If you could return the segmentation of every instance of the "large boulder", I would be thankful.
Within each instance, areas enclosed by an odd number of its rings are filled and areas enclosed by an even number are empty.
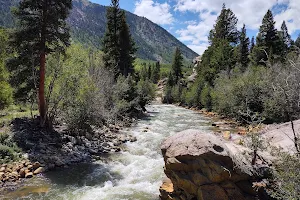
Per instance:
[[[170,180],[164,182],[160,189],[161,195],[161,199],[166,200],[176,199],[187,200],[227,200],[231,199],[242,200],[253,199],[257,194],[252,188],[252,183],[256,181],[252,174],[254,170],[250,159],[244,156],[246,148],[224,140],[220,137],[213,134],[203,133],[197,130],[187,130],[172,136],[164,141],[161,148],[165,163],[165,173]]]

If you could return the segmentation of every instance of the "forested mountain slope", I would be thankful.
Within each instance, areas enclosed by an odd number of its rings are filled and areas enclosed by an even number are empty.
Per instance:
[[[182,43],[160,26],[143,17],[138,16],[126,11],[127,21],[130,27],[130,30],[138,48],[137,57],[144,59],[154,60],[158,60],[168,64],[172,61],[172,57],[176,46],[180,48],[184,57],[190,61],[198,55]],[[73,7],[68,21],[71,27],[72,35],[73,40],[78,41],[86,45],[92,46],[97,48],[101,48],[101,39],[104,35],[106,23],[106,7],[104,6],[89,2],[86,0],[73,0]],[[10,13],[10,7],[17,4],[18,0],[0,0],[0,26],[9,27],[13,27],[13,19]]]

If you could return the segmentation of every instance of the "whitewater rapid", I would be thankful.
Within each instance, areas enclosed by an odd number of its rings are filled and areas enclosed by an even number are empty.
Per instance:
[[[177,132],[188,129],[200,129],[204,131],[211,132],[211,120],[196,112],[171,105],[152,105],[147,107],[149,117],[139,120],[136,125],[124,130],[137,138],[137,142],[131,143],[125,143],[123,152],[109,155],[94,163],[86,164],[80,164],[66,169],[62,169],[47,173],[46,178],[36,178],[31,181],[22,189],[10,195],[16,195],[10,197],[27,197],[24,199],[75,200],[159,200],[159,188],[164,177],[163,167],[164,163],[160,150],[160,146],[163,140],[169,136]]]

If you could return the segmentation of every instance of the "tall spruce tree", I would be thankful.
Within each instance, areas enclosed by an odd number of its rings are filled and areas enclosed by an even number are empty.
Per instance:
[[[295,44],[294,45],[299,48],[300,48],[300,33],[299,35],[295,41]],[[299,50],[300,52],[300,49]]]
[[[284,20],[281,26],[282,37],[283,41],[287,48],[290,47],[291,43],[291,37],[289,33],[288,34],[288,29],[286,25],[286,23]]]
[[[39,74],[38,95],[39,109],[41,121],[41,125],[43,126],[47,119],[47,108],[44,89],[45,85],[46,58],[47,54],[56,51],[63,51],[69,44],[69,37],[70,39],[69,29],[67,25],[66,20],[69,14],[69,11],[72,7],[72,0],[22,0],[14,13],[18,21],[18,25],[16,30],[13,35],[13,40],[12,42],[17,52],[16,62],[14,62],[15,66],[10,69],[16,72],[19,71],[19,67],[25,71],[25,75],[31,77],[32,75],[32,67],[39,65]],[[22,73],[19,73],[22,79],[26,79]],[[17,76],[17,73],[13,74]]]
[[[242,71],[245,71],[248,65],[249,61],[249,39],[246,34],[246,31],[245,24],[244,24],[240,34],[239,41],[240,41],[239,52],[238,62],[240,63],[242,67]]]
[[[281,47],[281,60],[284,61],[287,55],[292,42],[291,36],[289,35],[287,26],[286,25],[285,21],[284,20],[281,26],[281,30],[279,33],[280,42],[279,40]]]
[[[159,80],[160,78],[160,63],[158,62],[157,61],[153,69],[152,76],[152,82],[156,84]]]
[[[210,42],[213,43],[215,39],[216,40],[221,39],[226,40],[230,43],[237,43],[238,41],[239,33],[237,29],[237,24],[238,20],[234,13],[233,13],[231,9],[227,9],[224,3],[220,14],[217,19],[216,24],[215,24],[213,29],[210,31],[209,38]]]
[[[121,74],[127,77],[129,74],[133,74],[134,72],[134,67],[133,65],[135,57],[134,55],[136,52],[135,43],[131,36],[129,28],[126,21],[126,16],[124,11],[121,12],[122,19],[121,17],[120,42],[120,62],[119,67],[120,65],[120,70]]]
[[[103,58],[105,67],[113,73],[115,77],[115,81],[120,73],[119,69],[120,69],[119,63],[120,65],[120,33],[122,21],[122,13],[119,6],[119,0],[112,0],[110,5],[107,9],[106,17],[107,19],[106,31],[103,40],[103,48],[104,56]]]
[[[113,72],[115,80],[117,80],[117,77],[121,74],[127,76],[134,72],[133,64],[134,60],[134,54],[136,51],[135,44],[131,36],[128,26],[126,22],[126,17],[125,12],[120,9],[119,4],[119,0],[112,0],[110,7],[107,8],[107,12],[106,16],[107,18],[107,22],[106,31],[103,40],[103,49],[104,55],[103,59],[106,68]]]
[[[269,57],[270,59],[275,53],[275,55],[279,55],[279,51],[281,50],[277,48],[278,46],[278,42],[279,38],[278,37],[277,30],[275,27],[275,22],[271,10],[268,10],[264,17],[262,21],[262,25],[260,27],[259,32],[261,35],[261,44],[257,43],[261,46],[265,46],[265,50]]]
[[[255,40],[254,36],[252,36],[251,41],[250,51],[252,54],[253,49],[255,46]]]
[[[174,59],[173,59],[171,72],[173,77],[174,82],[176,85],[183,76],[182,71],[183,62],[183,59],[180,49],[177,47],[176,47],[174,55]]]

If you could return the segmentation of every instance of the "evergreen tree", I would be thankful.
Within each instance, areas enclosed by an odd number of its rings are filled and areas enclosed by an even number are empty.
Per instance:
[[[107,11],[106,16],[107,20],[106,31],[103,40],[103,46],[104,58],[103,56],[104,63],[106,68],[113,72],[115,80],[117,80],[117,78],[120,72],[119,70],[120,68],[119,63],[120,65],[120,33],[123,15],[119,7],[119,0],[112,0],[110,7],[107,8]]]
[[[134,59],[135,59],[134,55],[136,52],[135,44],[131,36],[128,26],[126,22],[126,16],[124,11],[122,11],[121,14],[122,16],[121,21],[120,40],[120,71],[122,75],[127,76],[134,73],[134,65],[133,67]]]
[[[151,63],[148,64],[148,68],[147,72],[148,76],[147,75],[148,80],[151,80],[152,74],[152,68]]]
[[[13,39],[12,43],[17,51],[17,55],[16,62],[14,62],[15,66],[11,69],[17,73],[19,71],[19,67],[27,73],[19,73],[21,79],[26,79],[25,75],[31,77],[32,77],[32,67],[39,65],[39,76],[38,95],[39,109],[41,120],[41,125],[44,125],[47,118],[47,108],[44,89],[45,85],[46,55],[55,51],[63,51],[65,47],[69,45],[69,40],[70,36],[66,21],[70,10],[72,6],[72,0],[22,0],[14,13],[18,20],[18,24],[17,29],[13,35]]]
[[[278,48],[278,41],[279,39],[277,34],[277,30],[275,27],[275,22],[271,10],[268,10],[264,17],[262,21],[262,25],[260,27],[259,31],[261,38],[261,42],[258,42],[259,47],[260,46],[264,46],[265,47],[264,49],[271,59],[274,54],[276,55],[280,55],[280,48]]]
[[[252,54],[253,49],[255,46],[255,40],[254,36],[252,36],[251,41],[250,51]]]
[[[277,45],[280,47],[281,61],[284,62],[288,53],[290,47],[292,42],[291,37],[288,32],[288,30],[285,22],[284,20],[281,26],[281,31],[279,31],[278,36],[279,34],[279,39],[280,45]]]
[[[110,7],[107,8],[107,15],[106,13],[107,20],[107,25],[105,34],[103,40],[103,49],[104,55],[103,59],[106,68],[113,72],[115,81],[120,74],[127,76],[134,73],[134,69],[133,65],[134,59],[134,54],[136,51],[135,44],[132,38],[126,21],[126,17],[125,12],[120,10],[119,4],[119,0],[112,0]]]
[[[294,45],[299,48],[300,48],[300,33],[299,35],[295,41],[295,44]],[[300,51],[300,50],[299,49],[299,51]]]
[[[285,46],[286,50],[290,47],[291,43],[291,37],[288,32],[288,29],[284,20],[281,26],[281,31],[283,42]]]
[[[237,28],[237,24],[238,20],[234,13],[230,10],[232,9],[226,9],[225,5],[224,3],[221,12],[221,13],[218,17],[213,29],[210,32],[209,39],[212,44],[214,41],[215,40],[221,39],[226,40],[231,43],[237,43],[238,41],[239,32],[238,32]]]
[[[174,82],[176,85],[183,76],[182,71],[183,62],[183,58],[180,50],[177,46],[176,48],[173,61],[172,66],[171,72],[174,80]]]
[[[242,66],[242,69],[244,72],[247,67],[249,62],[249,57],[248,59],[249,53],[249,39],[246,35],[246,29],[244,24],[243,27],[241,31],[239,39],[240,41],[239,52],[239,56],[238,60],[239,62]]]
[[[147,80],[148,76],[148,71],[146,65],[146,63],[143,63],[140,71],[140,80],[144,80],[143,81]]]
[[[160,78],[160,63],[158,62],[157,61],[153,69],[152,76],[152,82],[156,84],[159,80]]]

